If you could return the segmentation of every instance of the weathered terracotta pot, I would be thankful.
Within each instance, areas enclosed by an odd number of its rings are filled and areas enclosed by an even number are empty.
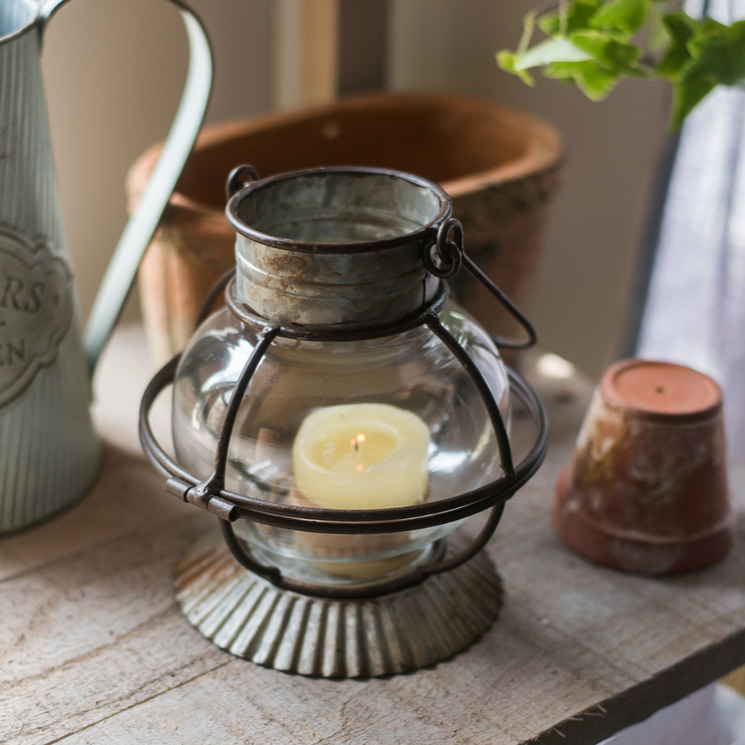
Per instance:
[[[556,487],[553,521],[558,534],[573,549],[591,560],[619,569],[653,575],[685,572],[707,566],[723,558],[731,546],[732,509],[728,492],[721,391],[715,382],[697,371],[676,364],[628,359],[611,366],[602,378],[580,432],[573,460],[561,474]]]
[[[199,306],[213,282],[233,265],[234,234],[223,214],[226,176],[233,167],[247,162],[255,166],[262,177],[297,169],[338,165],[359,165],[392,168],[418,174],[441,184],[453,198],[455,216],[464,224],[467,252],[518,305],[528,305],[532,279],[538,263],[546,208],[556,187],[562,141],[554,129],[530,116],[514,112],[493,103],[446,95],[398,95],[376,94],[350,98],[322,108],[262,117],[204,128],[177,188],[139,273],[144,315],[151,347],[161,361],[181,350],[191,334]],[[492,333],[515,334],[512,319],[496,304],[480,284],[469,281],[460,274],[455,289],[459,299]],[[162,146],[156,144],[135,163],[127,177],[130,206],[137,202]]]

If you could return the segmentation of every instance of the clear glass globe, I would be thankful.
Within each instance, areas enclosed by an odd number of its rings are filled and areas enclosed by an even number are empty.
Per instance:
[[[355,342],[316,342],[276,338],[256,371],[238,413],[230,444],[226,489],[269,501],[313,507],[360,509],[402,506],[452,497],[493,481],[502,475],[498,446],[487,411],[471,378],[442,342],[425,326],[395,336]],[[265,526],[239,518],[234,531],[259,561],[279,567],[288,578],[320,585],[358,585],[390,580],[430,557],[433,543],[457,526],[457,522],[420,530],[374,535],[332,535]],[[178,463],[197,477],[206,478],[213,472],[217,440],[228,402],[239,375],[259,338],[243,326],[224,308],[206,320],[185,350],[176,375],[173,397],[173,435]],[[498,351],[484,330],[463,310],[449,301],[440,313],[441,321],[475,362],[489,386],[507,423],[509,416],[508,378]]]

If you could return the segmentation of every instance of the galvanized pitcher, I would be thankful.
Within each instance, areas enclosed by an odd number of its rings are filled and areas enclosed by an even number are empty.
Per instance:
[[[79,332],[78,314],[60,215],[40,69],[40,50],[45,23],[66,0],[0,0],[0,533],[22,528],[56,513],[83,496],[97,475],[101,451],[89,417],[90,375],[118,317],[144,251],[165,206],[200,127],[209,96],[212,68],[209,44],[199,20],[178,0],[170,0],[180,8],[189,39],[191,58],[185,93],[161,158],[139,206],[125,229],[92,311],[84,349]]]

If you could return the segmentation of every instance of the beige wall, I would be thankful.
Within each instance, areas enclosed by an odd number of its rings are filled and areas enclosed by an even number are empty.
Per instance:
[[[501,100],[544,117],[562,131],[568,148],[563,188],[554,205],[534,314],[544,346],[567,357],[595,376],[614,354],[623,323],[631,270],[645,219],[645,210],[665,127],[667,92],[661,85],[635,81],[623,83],[604,104],[590,103],[577,91],[543,79],[533,90],[495,68],[494,50],[517,43],[523,11],[537,3],[527,0],[389,0],[388,78],[393,89],[447,89]],[[84,312],[89,310],[95,290],[125,219],[124,178],[127,168],[146,147],[166,134],[185,75],[186,40],[177,12],[166,0],[75,0],[58,12],[47,32],[44,65],[63,209]],[[213,121],[267,110],[272,99],[272,0],[193,0],[194,7],[202,14],[216,49],[216,85],[208,119]],[[347,4],[379,3],[384,0],[347,0]]]
[[[542,346],[562,354],[595,377],[614,356],[624,322],[630,278],[646,218],[645,211],[666,126],[667,90],[662,84],[629,80],[618,87],[604,103],[588,102],[579,91],[542,78],[534,90],[496,69],[493,53],[500,48],[515,47],[520,36],[522,14],[528,9],[546,4],[532,0],[390,0],[389,80],[393,89],[445,89],[493,98],[541,116],[556,126],[565,138],[567,154],[562,189],[553,207],[533,317],[540,329]]]
[[[179,101],[186,71],[187,47],[185,32],[176,8],[164,0],[75,0],[62,8],[52,20],[46,34],[43,65],[60,191],[69,243],[84,316],[88,313],[99,282],[126,219],[124,180],[127,169],[144,149],[166,135]],[[215,48],[215,87],[207,118],[212,121],[265,111],[270,101],[270,68],[271,0],[193,0],[190,5],[201,14]]]

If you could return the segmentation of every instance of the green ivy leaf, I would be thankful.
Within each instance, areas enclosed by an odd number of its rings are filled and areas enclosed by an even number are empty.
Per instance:
[[[613,72],[629,72],[640,55],[639,48],[620,40],[612,33],[593,30],[575,32],[569,37],[575,46],[589,54],[595,62]]]
[[[509,50],[500,50],[495,56],[499,67],[504,71],[518,76],[523,82],[532,87],[535,83],[533,77],[526,71],[522,69],[517,70],[516,65],[519,59],[518,55]]]
[[[567,33],[578,30],[589,28],[589,20],[598,10],[602,6],[600,0],[575,0],[570,5],[567,15],[567,20],[566,29]],[[558,13],[552,13],[543,16],[538,22],[539,27],[547,36],[555,36],[561,33],[561,20]]]
[[[707,18],[699,27],[695,35],[687,44],[692,59],[682,65],[676,84],[671,121],[671,129],[676,131],[690,113],[718,84],[735,85],[742,83],[745,78],[745,21],[737,21],[729,27]]]
[[[604,5],[589,19],[589,26],[600,29],[617,29],[629,35],[633,34],[643,23],[649,10],[649,0],[615,0],[614,2]]]
[[[531,48],[515,64],[515,71],[525,70],[533,67],[546,65],[554,62],[571,61],[581,61],[593,59],[591,55],[574,45],[570,40],[561,37],[546,40]]]
[[[563,82],[574,81],[588,98],[594,101],[600,101],[607,96],[618,81],[620,77],[619,73],[603,67],[593,60],[575,62],[554,62],[543,71],[546,77],[562,80]]]
[[[738,21],[728,27],[708,18],[701,26],[699,31],[687,45],[694,59],[682,72],[683,78],[690,75],[696,77],[707,74],[717,83],[728,85],[738,85],[745,77],[745,21]]]
[[[651,0],[652,4],[649,10],[647,21],[648,30],[646,35],[648,48],[651,52],[658,53],[665,49],[670,44],[670,36],[663,22],[663,18],[665,14],[659,2]]]
[[[503,70],[519,76],[531,86],[534,82],[527,69],[543,66],[545,76],[565,83],[578,85],[589,98],[596,101],[606,97],[619,80],[627,76],[650,77],[641,51],[632,41],[650,51],[666,50],[653,72],[656,77],[668,79],[674,86],[675,95],[671,126],[676,129],[697,104],[717,85],[736,85],[745,81],[745,19],[727,26],[710,19],[698,22],[682,12],[664,14],[666,0],[566,0],[560,4],[560,13],[531,11],[525,17],[523,34],[516,52],[504,50],[497,54],[497,61]],[[550,38],[530,48],[533,33],[537,24]],[[643,26],[644,34],[636,34]]]
[[[694,37],[698,23],[688,15],[682,12],[663,16],[662,22],[670,39],[670,45],[655,69],[657,74],[668,79],[673,79],[677,77],[682,67],[693,58],[688,48],[688,42]]]
[[[693,78],[681,82],[675,85],[675,92],[670,124],[670,131],[673,132],[679,130],[685,119],[698,104],[716,87],[716,83],[709,79],[703,78]]]

